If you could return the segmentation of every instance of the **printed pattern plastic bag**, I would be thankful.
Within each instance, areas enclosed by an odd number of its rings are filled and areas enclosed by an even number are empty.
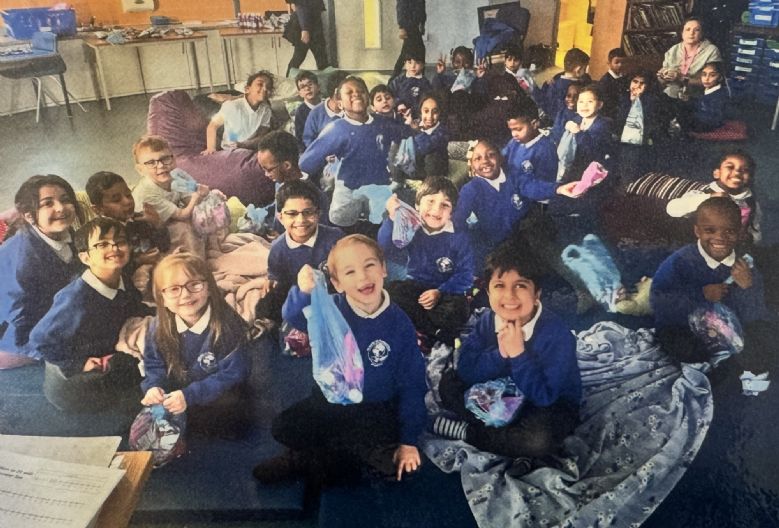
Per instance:
[[[325,276],[322,272],[315,271],[316,284],[311,294],[311,305],[304,309],[304,314],[308,321],[308,330],[312,353],[313,376],[328,402],[345,405],[362,402],[363,396],[364,367],[357,342],[345,319],[328,293]]]
[[[177,168],[171,171],[172,182],[171,183],[171,190],[176,192],[187,193],[194,193],[197,189],[197,182],[188,173],[181,169]]]
[[[421,227],[422,223],[421,219],[415,209],[404,202],[400,202],[400,204],[397,208],[393,220],[393,226],[392,239],[395,246],[400,249],[405,248],[412,240],[417,230]]]
[[[212,191],[196,205],[192,213],[192,223],[196,232],[201,235],[207,235],[229,230],[231,218],[226,202],[218,192]]]
[[[512,379],[507,377],[476,384],[469,388],[465,394],[465,407],[488,426],[495,427],[501,427],[511,423],[516,416],[517,412],[524,400],[524,396],[518,389]]]
[[[156,404],[142,409],[135,419],[131,426],[129,438],[130,447],[134,450],[141,451],[148,450],[152,451],[154,467],[161,467],[186,452],[185,432],[186,428],[186,414],[173,415],[167,412],[162,405]]]
[[[573,163],[575,157],[577,145],[575,135],[569,131],[565,130],[560,140],[557,151],[559,162],[558,166],[557,179],[558,182],[562,181],[566,172]]]
[[[569,245],[563,251],[561,256],[563,263],[581,279],[594,299],[606,310],[612,313],[616,312],[616,304],[624,290],[621,280],[621,275],[610,255],[608,250],[597,236],[593,234],[589,234],[584,237],[581,245]]]
[[[722,303],[711,303],[704,307],[700,308],[691,313],[688,319],[689,325],[694,334],[704,342],[711,355],[710,363],[715,366],[720,362],[734,354],[740,353],[744,347],[743,329],[735,313]]]

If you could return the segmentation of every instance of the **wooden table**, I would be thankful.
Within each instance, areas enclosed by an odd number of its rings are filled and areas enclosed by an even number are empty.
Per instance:
[[[139,500],[144,486],[150,475],[152,468],[152,453],[148,451],[136,451],[134,452],[117,452],[117,455],[123,455],[124,459],[121,468],[125,470],[125,474],[109,496],[99,513],[96,528],[123,528],[128,525]]]
[[[105,101],[106,109],[111,111],[111,105],[105,78],[105,70],[103,65],[102,56],[103,51],[112,47],[134,47],[136,51],[144,93],[146,93],[146,88],[141,59],[140,48],[144,47],[176,43],[189,44],[184,47],[188,61],[190,51],[193,59],[193,70],[195,74],[197,88],[200,89],[200,77],[197,59],[196,42],[203,42],[206,54],[206,62],[208,67],[209,87],[213,92],[213,80],[206,34],[202,32],[194,32],[190,35],[179,35],[171,32],[162,37],[129,40],[123,44],[113,45],[105,40],[94,37],[84,38],[84,44],[94,51],[96,71],[100,87],[101,94]]]
[[[232,41],[238,39],[252,38],[260,36],[272,35],[281,36],[283,32],[280,30],[254,29],[238,28],[233,27],[219,29],[219,34],[222,44],[223,63],[224,67],[226,83],[229,89],[238,80],[234,70],[235,66],[234,53],[232,46]],[[273,48],[275,45],[275,40],[271,40]]]

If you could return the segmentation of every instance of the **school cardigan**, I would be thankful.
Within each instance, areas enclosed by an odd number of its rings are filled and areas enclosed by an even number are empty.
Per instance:
[[[688,325],[688,317],[695,310],[708,304],[703,293],[703,287],[710,284],[723,283],[731,274],[731,267],[721,263],[716,269],[710,268],[701,254],[697,242],[683,247],[672,254],[660,265],[653,279],[650,292],[650,302],[655,314],[655,321],[658,328]],[[773,319],[764,302],[764,289],[762,276],[757,269],[752,269],[753,286],[744,290],[734,283],[730,285],[728,292],[721,301],[734,311],[743,325],[755,321],[769,321]]]
[[[116,290],[115,298],[109,299],[85,281],[83,275],[74,280],[55,295],[52,307],[31,331],[29,346],[43,359],[59,367],[65,376],[69,377],[81,372],[88,357],[101,357],[114,354],[120,331],[128,317],[152,315],[155,311],[142,303],[140,294],[131,283],[124,283],[126,290]]]
[[[341,159],[341,164],[337,177],[348,188],[354,190],[369,184],[386,185],[390,184],[390,175],[388,167],[388,157],[391,144],[410,135],[411,129],[386,119],[375,119],[371,115],[366,123],[359,123],[346,117],[329,123],[316,140],[308,146],[307,150],[301,155],[299,162],[300,169],[307,174],[315,174],[322,170],[327,162],[327,157],[333,155]]]
[[[74,249],[71,263],[64,263],[49,245],[30,227],[24,226],[12,237],[0,246],[0,350],[40,358],[35,351],[27,349],[29,334],[32,329],[51,307],[55,294],[69,283],[84,268]]]
[[[398,249],[392,241],[393,221],[387,217],[382,223],[378,233],[378,241],[387,258],[403,263],[406,255],[408,260],[407,271],[407,278],[416,281],[447,294],[462,295],[473,286],[474,264],[469,238],[465,232],[452,232],[444,231],[428,234],[422,227],[418,230],[406,248]]]
[[[460,348],[460,357],[457,367],[457,374],[468,386],[503,377],[511,377],[519,389],[532,404],[542,407],[549,406],[562,399],[579,407],[582,395],[581,378],[576,356],[576,340],[571,331],[555,313],[539,307],[540,311],[530,338],[526,340],[524,352],[515,358],[505,358],[500,355],[496,331],[495,314],[489,309],[480,317]]]
[[[291,285],[297,283],[297,275],[301,268],[306,264],[320,270],[324,268],[330,251],[336,242],[345,235],[340,229],[319,224],[313,246],[305,244],[297,245],[293,243],[295,247],[291,247],[285,233],[281,234],[272,242],[268,258],[268,278],[283,284]]]
[[[397,399],[399,412],[400,442],[407,445],[418,446],[418,438],[425,426],[427,413],[424,398],[427,391],[424,360],[417,345],[415,329],[407,315],[394,303],[388,302],[388,306],[380,313],[365,317],[357,314],[348,303],[343,293],[331,296],[351,330],[359,347],[364,367],[363,401],[367,403],[384,402]],[[283,307],[283,318],[295,328],[307,331],[307,321],[303,314],[303,308],[311,304],[311,296],[300,291],[295,285],[291,290]]]
[[[212,343],[213,337],[208,327],[200,335],[188,330],[180,334],[181,338],[181,347],[180,351],[186,371],[187,379],[183,386],[168,377],[166,365],[157,347],[155,339],[158,323],[156,318],[151,324],[146,336],[144,352],[144,365],[146,376],[141,383],[141,389],[145,394],[150,388],[159,387],[166,392],[181,389],[188,406],[196,405],[201,406],[211,403],[247,378],[250,370],[250,360],[248,355],[249,343],[240,332],[223,332],[220,340],[217,344]],[[225,317],[232,320],[225,328],[242,328],[244,324],[239,315],[232,310],[226,310]]]

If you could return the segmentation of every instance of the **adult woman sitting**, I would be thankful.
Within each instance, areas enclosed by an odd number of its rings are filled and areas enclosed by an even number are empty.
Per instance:
[[[669,49],[665,54],[663,64],[657,75],[660,82],[664,87],[664,92],[673,99],[678,99],[684,87],[689,85],[693,86],[700,85],[699,77],[704,65],[710,62],[721,62],[722,58],[718,49],[711,41],[705,39],[702,22],[699,18],[691,17],[685,21],[682,32],[682,41]]]

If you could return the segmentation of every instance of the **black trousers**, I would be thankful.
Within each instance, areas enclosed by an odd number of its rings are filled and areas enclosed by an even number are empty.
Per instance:
[[[579,422],[578,408],[571,404],[559,401],[547,407],[537,407],[525,401],[519,415],[511,424],[499,428],[487,426],[465,407],[464,394],[469,386],[458,377],[455,371],[450,369],[443,373],[439,387],[439,392],[443,406],[468,422],[468,426],[465,441],[481,450],[513,458],[523,457],[540,458],[555,453],[560,447],[565,437],[570,434]]]
[[[425,47],[423,39],[423,36],[418,27],[406,30],[407,36],[403,41],[402,47],[393,71],[393,77],[399,75],[403,70],[406,54],[412,51],[418,50],[421,52],[421,56],[425,57]]]
[[[427,310],[420,305],[418,301],[420,295],[431,287],[412,280],[390,282],[387,288],[391,298],[411,319],[418,331],[427,336],[432,337],[438,336],[444,342],[450,345],[468,320],[468,305],[466,297],[462,295],[442,294],[437,304],[431,310]]]
[[[321,21],[321,13],[314,26],[309,30],[310,34],[310,41],[307,45],[301,41],[295,44],[293,55],[289,62],[286,74],[288,76],[291,69],[300,67],[307,55],[309,50],[313,53],[318,70],[323,70],[329,66],[324,31]]]

